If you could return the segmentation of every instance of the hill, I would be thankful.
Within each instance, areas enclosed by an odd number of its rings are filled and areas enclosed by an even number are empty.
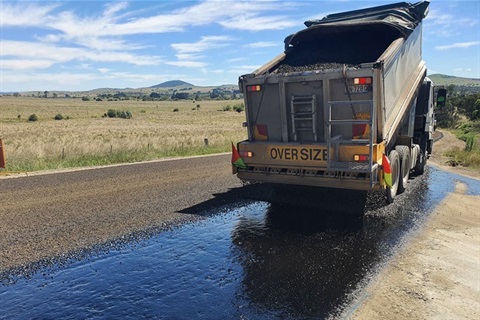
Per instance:
[[[152,86],[148,87],[151,88],[167,88],[178,87],[182,86],[183,87],[185,86],[194,87],[194,85],[180,80],[170,80],[172,81],[168,81]]]
[[[480,79],[458,77],[440,74],[435,74],[427,76],[433,81],[436,86],[443,86],[454,85],[460,87],[472,88],[473,89],[480,90]]]

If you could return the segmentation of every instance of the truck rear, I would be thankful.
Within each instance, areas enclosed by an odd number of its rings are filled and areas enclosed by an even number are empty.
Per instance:
[[[422,59],[422,19],[426,16],[429,3],[425,1],[414,4],[401,3],[331,15],[319,20],[305,22],[306,28],[286,38],[284,52],[260,68],[239,78],[239,86],[244,95],[248,140],[239,142],[233,152],[236,159],[240,157],[242,162],[233,166],[233,171],[241,180],[356,190],[386,190],[389,202],[405,188],[411,169],[421,173],[432,144],[433,120],[433,86],[426,76],[425,63]]]

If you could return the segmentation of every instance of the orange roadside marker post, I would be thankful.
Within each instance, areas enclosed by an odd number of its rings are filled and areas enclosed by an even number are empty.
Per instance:
[[[11,174],[16,174],[25,173],[28,177],[28,173],[26,172],[21,172],[2,170],[1,169],[6,169],[6,160],[4,143],[2,138],[0,138],[0,172],[0,176],[7,176]]]
[[[5,151],[4,146],[3,139],[0,138],[0,168],[6,169]]]

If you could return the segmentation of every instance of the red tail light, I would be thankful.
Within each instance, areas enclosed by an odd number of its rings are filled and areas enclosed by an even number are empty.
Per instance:
[[[372,78],[370,77],[364,77],[360,78],[354,78],[354,84],[357,85],[365,85],[372,84]]]
[[[250,92],[258,92],[262,90],[262,89],[261,85],[250,85],[252,86],[247,86],[247,91]]]
[[[369,155],[354,155],[354,161],[360,161],[358,162],[364,161],[368,161],[369,159]]]

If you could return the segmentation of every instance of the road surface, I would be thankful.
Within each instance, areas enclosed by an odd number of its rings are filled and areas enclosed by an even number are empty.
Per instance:
[[[90,247],[129,234],[155,228],[159,228],[198,217],[181,211],[209,200],[217,193],[224,193],[230,189],[241,186],[240,181],[230,173],[229,154],[211,156],[152,162],[102,168],[0,179],[0,195],[1,199],[0,216],[0,271]],[[224,197],[222,201],[229,202]]]

